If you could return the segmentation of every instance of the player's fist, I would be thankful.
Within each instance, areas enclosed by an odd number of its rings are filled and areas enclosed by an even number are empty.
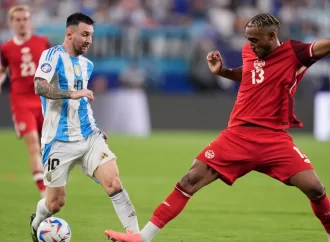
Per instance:
[[[82,89],[80,90],[72,91],[70,97],[72,99],[78,99],[83,97],[87,97],[90,101],[93,101],[94,100],[94,96],[92,91],[87,89]]]
[[[223,65],[223,61],[221,55],[219,51],[211,51],[213,52],[209,52],[206,59],[207,59],[208,64],[210,71],[214,74],[219,74],[221,72]]]

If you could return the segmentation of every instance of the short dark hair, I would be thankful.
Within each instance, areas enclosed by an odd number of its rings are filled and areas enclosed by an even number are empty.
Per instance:
[[[71,14],[67,19],[66,23],[66,27],[68,27],[74,25],[78,26],[80,22],[90,25],[94,25],[95,23],[95,21],[88,16],[80,12],[78,12]]]
[[[258,28],[261,27],[269,27],[274,26],[278,28],[279,29],[281,25],[278,19],[272,15],[268,14],[260,14],[253,17],[253,18],[249,20],[245,27],[250,26],[254,26]]]

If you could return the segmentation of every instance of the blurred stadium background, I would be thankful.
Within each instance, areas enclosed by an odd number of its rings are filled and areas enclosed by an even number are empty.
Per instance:
[[[227,67],[241,66],[241,47],[245,41],[243,32],[244,26],[249,19],[260,12],[268,12],[278,17],[282,23],[281,40],[294,39],[311,42],[319,38],[330,37],[330,0],[0,0],[0,43],[7,41],[13,35],[8,27],[7,12],[12,5],[22,3],[31,5],[33,23],[36,33],[48,36],[53,45],[62,44],[66,17],[73,12],[82,11],[96,20],[95,35],[88,56],[94,62],[95,70],[89,85],[97,97],[93,107],[99,126],[110,133],[110,147],[117,155],[123,181],[130,194],[139,215],[141,226],[149,219],[153,210],[189,167],[195,155],[226,126],[239,84],[213,75],[209,72],[205,59],[209,50],[220,49]],[[320,224],[313,216],[306,198],[295,189],[289,188],[256,172],[241,179],[232,188],[216,183],[205,189],[193,199],[185,212],[157,237],[156,241],[269,241],[326,241]],[[27,155],[23,142],[15,138],[8,100],[9,82],[6,82],[0,97],[0,145],[1,153],[0,186],[0,241],[29,241],[28,218],[35,208],[38,197],[28,172]],[[326,187],[330,185],[329,142],[320,142],[330,139],[330,58],[325,58],[310,68],[297,91],[295,108],[298,116],[304,123],[304,128],[292,131],[297,144],[314,164]],[[96,184],[75,171],[69,183],[67,205],[59,215],[71,224],[73,231],[73,241],[102,241],[105,228],[122,229],[110,203]]]

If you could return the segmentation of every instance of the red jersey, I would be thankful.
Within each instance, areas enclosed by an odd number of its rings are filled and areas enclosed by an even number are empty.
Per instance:
[[[30,39],[23,43],[19,43],[15,38],[3,44],[0,49],[1,63],[4,67],[9,67],[10,75],[10,98],[12,109],[13,110],[17,108],[30,108],[41,107],[40,96],[35,95],[33,78],[42,52],[50,47],[48,39],[44,37],[33,35]]]
[[[308,67],[310,67],[316,60],[313,55],[312,49],[313,45],[293,40],[289,40],[277,48],[264,59],[259,59],[250,48],[248,42],[242,49],[243,66],[242,73],[242,79],[235,104],[229,120],[229,127],[250,123],[276,129],[283,129],[295,127],[302,127],[302,123],[296,117],[294,113],[294,101],[293,97],[296,91],[296,89]]]

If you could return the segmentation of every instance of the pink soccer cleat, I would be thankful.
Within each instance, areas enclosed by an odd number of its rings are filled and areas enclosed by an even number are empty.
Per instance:
[[[129,242],[142,242],[142,237],[140,233],[123,233],[110,230],[106,230],[105,233],[105,234],[109,240],[110,238],[112,241]]]

